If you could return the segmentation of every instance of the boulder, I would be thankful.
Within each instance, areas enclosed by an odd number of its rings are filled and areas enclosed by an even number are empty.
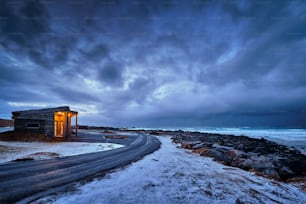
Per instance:
[[[210,149],[208,148],[202,147],[204,148],[197,149],[193,149],[192,152],[196,153],[202,156],[207,156],[208,153]]]
[[[231,150],[232,148],[233,147],[223,146],[225,145],[220,145],[216,143],[212,145],[212,147],[218,149]]]
[[[172,138],[173,142],[180,143],[183,148],[191,149],[195,153],[199,154],[202,156],[206,156],[214,158],[218,162],[228,165],[241,168],[249,171],[253,171],[260,175],[284,181],[289,181],[293,178],[306,178],[306,156],[302,154],[298,151],[265,139],[257,139],[244,136],[237,136],[216,134],[204,133],[193,133],[180,131],[178,132],[168,133],[173,136]]]
[[[181,144],[182,147],[188,149],[193,149],[194,146],[200,144],[200,142],[199,141],[193,142],[195,141],[190,142],[182,141]]]
[[[224,164],[226,164],[230,163],[232,159],[225,153],[228,151],[221,148],[212,148],[214,149],[210,149],[207,153],[207,156],[212,157],[217,161],[224,162],[226,163]]]
[[[261,174],[266,177],[278,180],[280,179],[280,177],[276,169],[274,168],[266,168],[262,170],[261,169],[260,174]]]
[[[204,143],[198,143],[200,144],[196,144],[191,148],[195,149],[199,149],[205,147],[206,147],[208,146]]]
[[[284,180],[288,180],[286,179],[291,178],[295,176],[295,173],[288,167],[285,166],[281,167],[279,170],[278,168],[278,173],[280,177]]]

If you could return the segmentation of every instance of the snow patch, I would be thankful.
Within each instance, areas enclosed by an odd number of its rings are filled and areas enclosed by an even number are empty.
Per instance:
[[[39,199],[36,203],[73,203],[77,204],[88,203],[190,203],[306,203],[306,193],[296,186],[279,182],[256,176],[254,173],[244,171],[238,168],[228,167],[215,162],[210,158],[201,157],[193,153],[188,150],[182,149],[172,143],[169,137],[158,137],[162,143],[161,148],[157,151],[141,160],[107,175],[101,179],[97,179],[84,185],[77,185],[74,192],[63,193]]]
[[[83,154],[95,152],[105,151],[117,148],[123,147],[123,145],[116,144],[112,143],[97,143],[75,142],[60,142],[56,143],[34,142],[6,142],[0,141],[0,163],[4,163],[10,161],[27,157],[38,159],[54,158],[55,157],[46,153],[54,153],[60,156],[70,156]]]
[[[8,131],[11,131],[15,129],[12,127],[0,127],[0,133]]]

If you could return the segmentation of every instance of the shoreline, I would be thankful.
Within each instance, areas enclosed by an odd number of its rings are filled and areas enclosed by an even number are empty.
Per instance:
[[[259,175],[270,178],[286,182],[297,181],[306,181],[306,159],[305,150],[305,145],[292,140],[288,143],[285,146],[280,139],[278,142],[263,138],[257,138],[246,136],[239,136],[228,134],[205,133],[201,132],[194,132],[178,130],[177,131],[163,130],[155,130],[115,128],[95,127],[90,127],[86,130],[92,130],[94,129],[114,132],[146,134],[161,136],[171,136],[172,142],[179,144],[183,148],[191,150],[193,152],[205,157],[211,157],[216,161],[225,165],[230,166],[237,167],[248,171],[252,171]]]
[[[278,143],[280,145],[284,145],[288,147],[289,148],[295,148],[301,152],[302,154],[306,155],[306,137],[305,139],[299,138],[291,138],[285,139],[280,137],[270,136],[265,135],[259,136],[254,134],[250,135],[242,133],[238,133],[234,134],[232,132],[222,131],[205,131],[205,127],[202,131],[196,131],[196,129],[192,128],[185,128],[181,129],[175,128],[171,129],[157,129],[159,128],[154,129],[144,128],[145,129],[138,128],[140,129],[134,128],[136,129],[124,129],[118,128],[118,130],[138,131],[149,132],[163,132],[167,133],[172,132],[182,132],[195,133],[212,134],[228,136],[243,136],[251,138],[260,139],[265,139],[274,142]],[[306,129],[295,129],[297,128],[291,129],[268,129],[270,128],[264,130],[278,130],[276,131],[283,130],[289,130],[287,131],[296,130],[300,130],[298,131],[305,130],[306,132]],[[241,129],[239,128],[214,128],[217,129]],[[244,129],[246,128],[241,128]]]
[[[173,144],[170,137],[166,136],[157,136],[161,143],[160,149],[138,161],[127,166],[111,172],[105,176],[83,184],[76,184],[74,191],[64,191],[42,198],[34,203],[105,203],[204,203],[302,203],[305,199],[305,192],[300,183],[288,183],[280,182],[258,176],[251,172],[245,171],[238,168],[228,167],[214,161],[210,158],[205,158],[193,153],[189,150],[183,149]]]
[[[239,136],[224,134],[207,133],[183,131],[182,130],[176,131],[148,130],[121,130],[123,131],[134,132],[162,136],[171,136],[172,142],[180,144],[181,148],[189,149],[193,152],[205,157],[210,157],[214,160],[225,165],[239,168],[247,171],[251,171],[261,176],[285,182],[306,182],[306,155],[299,150],[273,141],[262,138],[261,139],[248,137],[249,136]]]

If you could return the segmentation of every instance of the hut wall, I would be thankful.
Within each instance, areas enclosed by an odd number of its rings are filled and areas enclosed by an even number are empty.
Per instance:
[[[19,116],[15,119],[15,130],[18,131],[37,132],[43,133],[48,136],[53,138],[54,132],[54,113],[52,112],[40,112],[42,113],[35,112],[37,113],[31,112],[33,113],[25,113]],[[40,128],[34,129],[36,128],[27,128],[27,124],[25,124],[30,122],[36,122],[40,124]]]
[[[14,122],[15,131],[20,132],[30,132],[41,133],[45,133],[45,120],[33,119],[15,119]]]
[[[45,123],[46,121],[45,125],[46,129],[45,127],[45,134],[48,135],[48,136],[53,138],[54,136],[54,121],[53,119],[51,120],[46,120]]]

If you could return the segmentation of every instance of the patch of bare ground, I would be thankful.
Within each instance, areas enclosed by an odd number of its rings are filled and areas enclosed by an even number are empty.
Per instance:
[[[22,161],[34,160],[49,159],[56,158],[60,157],[60,154],[52,152],[35,152],[37,153],[30,154],[24,157],[16,159],[17,160],[12,160],[17,162]]]
[[[106,136],[105,137],[105,138],[110,139],[125,139],[129,137],[125,135],[108,135]]]
[[[114,134],[114,132],[106,130],[100,133],[104,134]]]
[[[19,152],[25,149],[26,148],[20,147],[14,147],[2,145],[0,145],[0,154],[6,153],[10,153]]]
[[[30,142],[53,142],[51,138],[47,137],[45,134],[39,133],[20,132],[11,131],[8,131],[6,132],[0,133],[0,140],[3,141],[13,141]]]

